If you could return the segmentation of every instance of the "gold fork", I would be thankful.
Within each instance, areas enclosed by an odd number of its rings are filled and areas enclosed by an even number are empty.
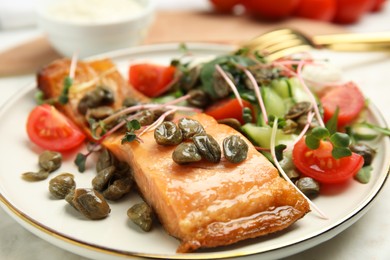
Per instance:
[[[261,51],[267,58],[270,61],[280,58],[284,56],[306,51],[313,49],[320,49],[325,48],[337,51],[375,51],[390,52],[390,32],[366,33],[351,33],[343,34],[321,35],[309,37],[297,30],[288,28],[274,30],[261,35],[243,44],[243,47],[247,48],[252,51]]]

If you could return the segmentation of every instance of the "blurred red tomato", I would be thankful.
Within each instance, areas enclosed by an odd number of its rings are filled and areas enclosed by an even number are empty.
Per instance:
[[[215,11],[223,13],[228,13],[232,12],[233,8],[241,2],[241,0],[210,0],[211,3]]]
[[[385,0],[371,0],[372,4],[370,6],[369,11],[373,12],[377,12],[382,10],[383,6],[384,6]]]
[[[296,10],[294,14],[297,16],[305,18],[318,20],[325,21],[332,21],[336,12],[336,0],[301,0],[301,1]]]
[[[301,0],[242,0],[243,4],[249,12],[262,17],[270,19],[278,19],[287,17],[293,13]]]
[[[358,21],[363,15],[367,10],[369,5],[370,5],[371,0],[336,0],[336,12],[334,20],[336,23],[347,24],[354,23]]]

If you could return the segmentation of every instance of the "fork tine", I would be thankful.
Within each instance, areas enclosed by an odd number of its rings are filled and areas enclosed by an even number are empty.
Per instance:
[[[271,62],[277,59],[281,58],[285,56],[291,55],[296,53],[305,52],[313,49],[313,47],[309,45],[300,45],[289,48],[283,49],[282,49],[276,52],[268,54],[266,54],[266,59]]]
[[[309,50],[313,48],[312,44],[309,39],[308,39],[293,29],[286,28],[284,29],[280,29],[268,32],[253,39],[252,39],[243,46],[251,50],[263,52],[268,60],[274,60],[281,57],[295,53]]]

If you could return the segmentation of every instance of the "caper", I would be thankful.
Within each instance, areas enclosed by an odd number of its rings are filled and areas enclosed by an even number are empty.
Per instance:
[[[209,105],[211,101],[210,98],[206,92],[200,89],[193,89],[188,92],[188,93],[190,96],[190,97],[187,101],[189,105],[196,107],[203,108]]]
[[[166,112],[168,111],[165,109],[157,109],[153,111],[154,115],[154,121],[155,121]],[[174,118],[175,114],[173,113],[172,113],[168,115],[163,119],[166,121],[172,121]]]
[[[28,181],[38,181],[43,180],[48,178],[49,174],[49,172],[45,170],[41,169],[40,171],[36,172],[27,172],[22,174],[22,178]]]
[[[181,130],[174,123],[169,121],[165,121],[156,128],[154,132],[154,137],[157,143],[161,145],[176,145],[182,142],[183,136]]]
[[[300,173],[297,171],[293,161],[291,153],[287,152],[285,152],[282,160],[279,161],[279,163],[281,167],[287,175],[291,181],[295,182],[296,181],[300,178]]]
[[[68,173],[63,173],[51,179],[49,183],[49,190],[51,194],[55,197],[59,199],[64,199],[69,192],[75,189],[76,185],[73,174]]]
[[[153,214],[152,210],[149,206],[149,205],[144,202],[133,205],[127,212],[127,214],[130,220],[134,222],[137,225],[143,230],[147,232],[151,230],[153,219]]]
[[[285,116],[286,119],[293,119],[298,118],[302,115],[307,113],[312,109],[312,105],[311,102],[304,101],[302,102],[297,103],[291,107]]]
[[[195,144],[191,142],[187,143],[182,143],[177,146],[172,155],[172,160],[179,164],[183,164],[200,161],[202,158]]]
[[[216,163],[220,161],[221,157],[221,149],[218,143],[211,135],[205,134],[197,134],[199,135],[195,135],[192,139],[202,157],[208,161]]]
[[[92,186],[95,190],[99,191],[103,191],[107,186],[109,182],[113,176],[116,169],[117,168],[113,165],[99,171],[92,181]]]
[[[226,119],[222,119],[218,120],[219,125],[220,124],[224,124],[229,126],[238,131],[241,131],[241,124],[237,119],[233,118],[224,118]]]
[[[371,165],[373,159],[376,153],[376,151],[372,148],[366,144],[360,143],[349,146],[351,150],[351,151],[356,153],[362,156],[364,160],[364,166]]]
[[[141,110],[137,115],[137,119],[142,126],[149,125],[153,123],[155,118],[153,111],[149,110]]]
[[[186,92],[187,92],[195,87],[199,80],[200,70],[200,66],[196,66],[194,67],[190,68],[188,72],[183,74],[180,78],[179,85],[180,83],[180,88]]]
[[[273,79],[275,79],[279,77],[279,72],[275,69],[272,67],[261,67],[254,65],[256,66],[252,66],[248,67],[248,69],[255,79],[258,85],[260,86],[265,85],[269,85]],[[246,78],[245,82],[245,86],[250,89],[253,89],[253,83],[248,79],[250,78]]]
[[[50,151],[45,151],[39,155],[39,165],[41,168],[42,169],[50,173],[56,170],[61,166],[62,162],[62,157],[61,153]]]
[[[108,188],[104,190],[102,194],[106,199],[114,201],[119,199],[123,197],[125,194],[129,193],[133,185],[133,178],[129,177],[125,177],[127,178],[123,178],[115,180],[112,184],[108,186]]]
[[[226,137],[223,141],[223,151],[225,158],[229,161],[233,163],[239,163],[243,161],[247,158],[248,148],[248,146],[246,142],[241,138],[237,135],[231,135],[233,136]]]
[[[213,74],[213,84],[212,84],[214,92],[217,98],[224,98],[228,96],[231,92],[232,91],[229,85],[225,79],[218,70],[214,70],[216,71]],[[230,80],[234,81],[234,79],[231,73],[225,71],[225,73]]]
[[[112,91],[111,90],[107,88],[102,86],[97,86],[94,90],[87,93],[82,97],[79,103],[77,108],[79,113],[84,115],[86,114],[88,109],[91,108],[95,108],[100,106],[109,105],[113,104],[115,100],[114,101],[114,96]]]
[[[320,186],[318,182],[312,178],[308,177],[303,177],[296,181],[295,185],[307,196],[313,197],[318,195],[320,190]]]
[[[283,132],[286,134],[292,134],[297,130],[298,124],[294,121],[290,119],[286,119],[288,120],[285,120],[285,125],[283,127]]]
[[[305,126],[308,122],[308,118],[307,114],[304,114],[300,116],[296,121],[298,123],[298,127],[302,129],[302,128],[306,127]],[[320,125],[317,119],[314,117],[311,122],[309,128],[310,126],[310,129],[314,128]]]
[[[119,161],[116,165],[116,170],[114,173],[114,178],[119,179],[129,177],[133,178],[133,169],[128,163],[121,161]]]
[[[196,120],[188,118],[181,118],[178,123],[178,126],[182,132],[184,140],[192,138],[194,135],[199,134],[203,134],[206,132],[205,131],[202,125]]]
[[[83,188],[79,188],[74,191],[73,199],[71,204],[86,217],[90,219],[101,219],[107,217],[111,210],[108,204],[103,196],[98,192],[92,189]]]
[[[112,107],[106,106],[100,106],[102,107],[93,108],[89,108],[86,113],[86,117],[87,119],[92,118],[97,120],[106,118],[114,113],[114,109]]]
[[[99,155],[96,165],[96,172],[99,172],[104,169],[110,166],[114,166],[118,163],[116,157],[107,149],[103,149]]]

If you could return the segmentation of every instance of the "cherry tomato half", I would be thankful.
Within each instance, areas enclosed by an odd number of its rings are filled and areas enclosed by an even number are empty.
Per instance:
[[[298,143],[294,145],[292,157],[294,164],[301,173],[316,180],[321,183],[333,184],[345,182],[357,174],[363,165],[364,161],[363,157],[355,153],[350,156],[337,159],[332,158],[331,150],[333,148],[331,143],[327,141],[321,141],[319,149],[312,150],[307,147],[304,138],[303,138],[298,141]]]
[[[53,106],[46,104],[35,107],[29,114],[27,121],[27,133],[31,141],[42,148],[60,152],[72,149],[80,145],[84,140],[86,136],[68,118],[61,113]]]
[[[365,99],[363,95],[355,83],[351,82],[346,83],[346,84],[328,89],[325,93],[320,99],[324,110],[324,121],[327,122],[333,115],[338,107],[339,108],[338,121],[338,127],[344,126],[348,124],[353,120],[357,118],[359,114],[365,106]]]
[[[238,100],[236,99],[225,99],[227,100],[222,100],[213,104],[205,110],[205,113],[213,117],[217,120],[229,118],[235,118],[243,124],[244,123],[243,116],[243,109],[240,105]],[[248,101],[242,100],[243,102],[243,106],[249,108],[253,111],[252,105]],[[252,115],[253,117],[253,112]]]
[[[299,17],[324,21],[332,21],[336,12],[336,0],[301,0],[294,14],[295,15]]]
[[[243,0],[242,3],[246,8],[248,12],[255,14],[253,15],[258,15],[265,18],[272,19],[277,19],[284,18],[292,14],[295,10],[299,4],[300,0]]]
[[[167,66],[145,63],[140,64],[135,64],[130,66],[129,71],[129,83],[136,89],[145,95],[149,97],[156,97],[162,94],[169,89],[170,83],[173,80],[176,68],[172,66]]]

